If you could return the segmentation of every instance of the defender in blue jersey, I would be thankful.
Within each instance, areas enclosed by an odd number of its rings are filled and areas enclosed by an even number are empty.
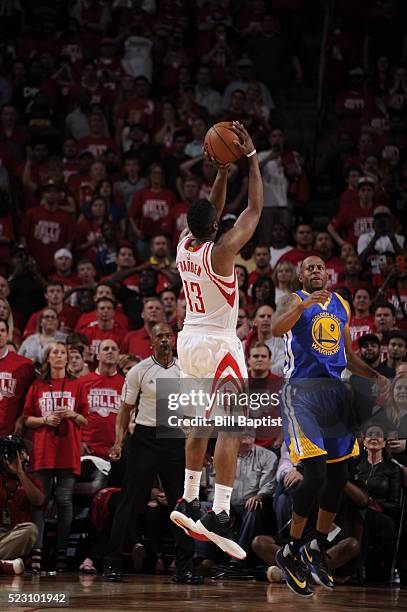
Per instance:
[[[288,586],[295,592],[303,596],[311,596],[313,591],[308,579],[307,567],[315,582],[331,590],[334,586],[332,576],[325,562],[327,538],[338,510],[342,491],[348,478],[347,458],[358,453],[357,442],[348,429],[349,405],[341,376],[345,368],[358,375],[376,379],[380,386],[386,387],[388,382],[352,352],[349,325],[350,308],[346,301],[338,294],[326,290],[327,276],[324,262],[320,257],[310,256],[303,261],[299,276],[303,288],[281,301],[272,321],[272,332],[274,336],[284,336],[286,349],[285,384],[282,396],[282,413],[286,439],[293,461],[301,460],[304,470],[304,476],[293,497],[293,510],[289,543],[277,552],[276,560],[283,572]],[[302,542],[302,536],[309,513],[317,500],[319,507],[315,538],[308,542]]]
[[[300,318],[284,336],[286,357],[284,375],[286,382],[283,388],[281,405],[286,441],[293,462],[325,454],[327,463],[341,461],[359,453],[358,446],[354,436],[350,432],[350,402],[346,401],[346,390],[341,381],[341,375],[347,364],[344,335],[350,316],[349,305],[339,294],[331,293],[325,303],[313,303],[309,308],[305,308]],[[306,291],[301,290],[293,294],[300,304],[311,295]]]

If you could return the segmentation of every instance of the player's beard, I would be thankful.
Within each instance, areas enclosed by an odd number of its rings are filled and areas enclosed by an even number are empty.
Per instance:
[[[310,280],[309,283],[308,288],[306,288],[307,293],[311,293],[325,289],[326,283],[324,283],[323,279],[315,279],[314,281]]]

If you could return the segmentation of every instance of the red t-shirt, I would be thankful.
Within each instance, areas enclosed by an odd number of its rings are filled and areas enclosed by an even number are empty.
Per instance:
[[[353,111],[350,116],[338,118],[338,133],[349,133],[355,140],[358,138],[360,131],[360,124],[363,112],[373,106],[373,97],[367,92],[349,90],[339,93],[335,102],[335,106],[341,110]]]
[[[344,240],[356,246],[359,236],[364,233],[369,232],[373,230],[373,206],[366,208],[361,208],[360,203],[339,210],[337,215],[330,221],[335,230],[341,234]]]
[[[341,195],[339,201],[339,211],[344,207],[349,206],[358,206],[360,201],[359,194],[357,189],[352,189],[348,187]]]
[[[387,300],[392,303],[396,310],[397,325],[401,330],[407,331],[407,318],[405,318],[404,313],[407,313],[407,289],[401,289],[396,293],[395,289],[390,289],[387,293]],[[400,301],[402,304],[404,308],[401,307]],[[399,301],[398,294],[400,298]]]
[[[339,286],[339,281],[344,271],[344,265],[341,259],[335,256],[334,256],[329,259],[325,261],[326,271],[328,276],[327,285],[327,289],[334,289]]]
[[[80,211],[84,206],[84,205],[91,201],[94,191],[94,187],[89,176],[77,173],[72,175],[69,179],[68,184],[68,189],[70,194],[75,201],[77,207]]]
[[[78,310],[68,305],[64,305],[59,315],[60,327],[59,331],[68,333],[74,330],[80,314]],[[24,330],[23,338],[25,339],[30,335],[37,333],[37,325],[38,319],[41,314],[43,309],[35,312],[30,316],[28,321]]]
[[[10,244],[0,244],[0,269],[4,274],[6,266],[10,263],[11,247],[14,242],[15,238],[14,231],[13,222],[11,214],[8,214],[0,218],[0,238],[3,237],[10,239]]]
[[[62,210],[50,211],[41,205],[28,210],[24,215],[21,226],[21,235],[26,238],[29,251],[36,261],[41,272],[47,274],[54,262],[54,255],[57,250],[64,247],[72,241],[74,231],[71,216]]]
[[[151,345],[151,339],[144,326],[138,330],[129,332],[125,337],[123,341],[122,348],[123,353],[130,353],[139,356],[143,359],[147,358],[153,354],[153,349]]]
[[[358,281],[354,284],[353,283],[351,284],[348,282],[343,278],[338,282],[337,288],[345,288],[354,296],[356,292],[360,289],[368,289],[368,291],[371,287],[371,284],[367,282],[362,280]]]
[[[112,329],[108,330],[103,330],[99,328],[98,324],[89,326],[81,331],[87,338],[89,342],[91,352],[94,358],[98,351],[99,346],[102,340],[109,339],[114,340],[118,345],[120,350],[122,350],[122,343],[125,336],[126,332],[123,328],[119,326],[114,322]]]
[[[86,313],[82,314],[77,322],[75,327],[75,331],[82,333],[85,328],[97,325],[97,319],[96,310]],[[118,326],[127,331],[129,327],[128,318],[124,313],[121,305],[117,305],[114,316],[114,321]]]
[[[13,433],[16,420],[21,414],[23,408],[25,396],[29,388],[35,377],[34,369],[32,360],[26,358],[12,351],[8,351],[4,357],[0,358],[0,436],[7,436]]]
[[[97,71],[97,76],[99,80],[103,80],[103,85],[109,89],[116,91],[117,87],[120,82],[123,71],[119,58],[107,58],[99,57],[93,61]]]
[[[187,213],[189,206],[186,202],[179,202],[171,209],[172,229],[171,233],[172,237],[172,246],[174,251],[176,250],[178,243],[180,235],[187,225]]]
[[[97,237],[103,237],[101,225],[94,221],[83,218],[75,225],[75,235],[73,245],[73,250],[76,252],[78,248],[90,241],[94,240]],[[96,246],[92,246],[81,253],[81,258],[89,259],[93,262],[96,261],[98,250]]]
[[[150,238],[159,233],[171,234],[172,224],[171,210],[176,204],[175,196],[171,190],[163,188],[157,193],[152,191],[148,188],[143,188],[134,194],[129,213],[129,216],[134,219],[146,238]]]
[[[116,120],[119,119],[126,121],[132,112],[133,117],[132,119],[144,125],[146,130],[151,134],[153,132],[158,120],[159,110],[159,104],[151,99],[141,99],[133,98],[129,100],[126,100],[119,105],[115,115]]]
[[[69,469],[79,475],[80,471],[81,441],[81,429],[71,418],[63,420],[57,429],[46,425],[33,429],[33,446],[32,467],[33,471],[44,469]],[[87,418],[88,411],[85,391],[80,379],[71,379],[67,377],[63,379],[54,379],[50,381],[36,380],[32,385],[26,398],[24,409],[24,417],[34,416],[39,417],[51,416],[53,412],[64,407],[80,414]]]
[[[349,326],[352,343],[352,347],[354,351],[360,350],[359,349],[358,339],[363,336],[367,334],[374,333],[374,315],[369,315],[366,317],[358,318],[353,315],[351,315]]]
[[[50,280],[62,283],[64,286],[65,291],[69,291],[71,288],[75,288],[81,286],[81,282],[77,275],[73,273],[67,276],[63,276],[55,272],[48,275],[48,277]]]
[[[115,423],[121,400],[121,393],[124,381],[124,377],[117,372],[110,376],[101,376],[97,370],[81,378],[81,382],[85,387],[88,405],[88,425],[83,429],[82,434],[83,441],[87,444],[92,454],[107,459],[110,448],[113,446],[115,439]]]
[[[139,276],[138,274],[134,274],[130,276],[129,276],[121,282],[126,286],[126,287],[133,291],[138,291],[139,289]]]
[[[90,135],[79,139],[78,144],[78,150],[81,151],[87,150],[91,152],[96,159],[97,159],[104,155],[108,149],[115,151],[116,150],[116,146],[113,140],[109,138],[93,136]]]

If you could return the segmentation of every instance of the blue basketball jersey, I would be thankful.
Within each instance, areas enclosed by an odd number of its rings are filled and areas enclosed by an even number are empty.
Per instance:
[[[346,302],[337,293],[332,293],[330,298],[326,304],[316,304],[305,310],[293,328],[284,335],[285,345],[285,364],[284,375],[286,379],[341,378],[341,374],[347,364],[343,335],[344,327],[349,319],[349,310]],[[305,300],[309,294],[301,289],[295,293],[301,301]]]

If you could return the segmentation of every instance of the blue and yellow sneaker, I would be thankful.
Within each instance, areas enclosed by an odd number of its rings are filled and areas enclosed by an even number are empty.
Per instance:
[[[301,560],[300,557],[295,556],[290,552],[286,555],[284,555],[284,546],[276,552],[276,562],[278,566],[283,572],[283,576],[288,587],[295,593],[303,597],[309,597],[313,595],[313,590],[311,585],[310,585],[306,567]]]
[[[301,547],[300,552],[301,558],[303,562],[309,570],[315,583],[329,590],[334,590],[334,583],[331,571],[327,566],[326,559],[326,553],[314,549],[310,547],[310,542]]]

